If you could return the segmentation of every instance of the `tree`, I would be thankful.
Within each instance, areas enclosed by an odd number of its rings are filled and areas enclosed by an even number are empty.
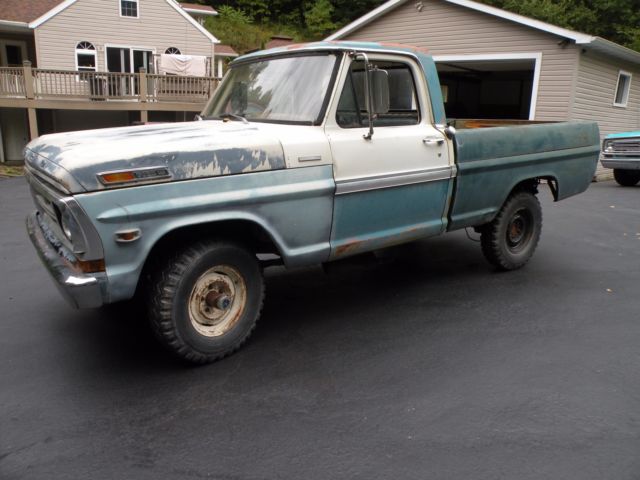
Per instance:
[[[329,0],[316,0],[314,4],[304,14],[306,26],[310,34],[314,37],[321,38],[335,29],[336,25],[331,19],[331,15],[333,11],[333,7]]]
[[[332,4],[334,8],[332,18],[339,28],[349,23],[372,10],[382,4],[385,0],[332,0]]]
[[[637,0],[482,0],[484,3],[556,25],[585,33],[602,37],[633,49],[640,50],[640,10],[637,4]]]
[[[269,32],[263,30],[260,26],[254,25],[254,21],[252,17],[247,14],[242,10],[223,5],[217,8],[219,15],[215,17],[209,17],[206,22],[205,26],[223,43],[229,45],[237,51],[241,53],[256,49],[262,48],[269,37]]]

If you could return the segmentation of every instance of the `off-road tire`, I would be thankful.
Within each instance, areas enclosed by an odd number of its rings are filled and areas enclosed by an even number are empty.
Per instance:
[[[262,308],[264,293],[264,283],[259,262],[251,251],[233,243],[222,241],[202,241],[186,247],[170,259],[151,276],[151,285],[148,296],[149,318],[153,332],[163,345],[180,358],[192,363],[202,364],[218,360],[236,351],[248,338],[254,329]],[[211,332],[203,333],[198,330],[206,330],[211,327],[198,323],[197,319],[201,317],[201,313],[192,314],[200,303],[193,301],[200,288],[211,288],[200,284],[209,281],[207,275],[224,275],[217,272],[221,270],[234,273],[229,275],[230,289],[236,281],[244,285],[244,299],[241,303],[241,310],[224,333],[214,336]],[[234,309],[238,306],[234,303],[243,299],[234,294],[230,309]],[[217,310],[225,315],[224,310]]]
[[[493,221],[481,227],[481,243],[482,251],[487,261],[500,270],[506,271],[513,270],[523,267],[531,258],[538,244],[542,227],[542,212],[538,199],[534,194],[524,191],[520,191],[510,195]]]
[[[622,186],[628,187],[635,186],[640,180],[640,170],[634,170],[614,169],[614,178],[617,183]]]

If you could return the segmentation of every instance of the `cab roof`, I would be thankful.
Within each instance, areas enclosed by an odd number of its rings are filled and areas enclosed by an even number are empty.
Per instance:
[[[238,63],[263,57],[294,52],[317,51],[330,51],[334,50],[341,51],[349,51],[353,50],[364,51],[373,51],[377,50],[394,51],[400,53],[411,53],[415,55],[423,55],[430,56],[428,51],[424,48],[396,43],[378,42],[331,41],[320,41],[314,42],[293,44],[269,49],[252,52],[241,56],[235,59],[233,63]]]

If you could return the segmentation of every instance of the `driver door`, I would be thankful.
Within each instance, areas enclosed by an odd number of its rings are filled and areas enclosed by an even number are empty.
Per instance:
[[[325,129],[332,150],[336,188],[331,238],[331,258],[334,259],[395,244],[422,237],[441,233],[446,225],[444,218],[451,186],[453,169],[447,141],[443,134],[433,126],[423,74],[419,66],[410,58],[385,55],[371,55],[370,61],[374,67],[388,72],[390,110],[374,119],[374,133],[369,141],[363,137],[368,131],[368,116],[364,94],[364,62],[351,60],[349,67],[342,74],[342,91],[329,116]]]

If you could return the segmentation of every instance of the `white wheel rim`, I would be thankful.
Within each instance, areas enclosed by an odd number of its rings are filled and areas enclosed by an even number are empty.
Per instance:
[[[245,282],[241,274],[233,267],[226,265],[217,265],[204,272],[196,282],[191,292],[189,303],[189,314],[191,323],[197,332],[208,337],[217,337],[223,335],[233,328],[243,314],[246,305],[247,291]]]

